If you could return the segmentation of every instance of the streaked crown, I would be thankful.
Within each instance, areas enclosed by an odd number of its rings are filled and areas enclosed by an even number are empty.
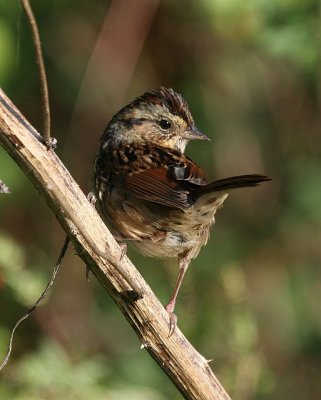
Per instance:
[[[153,144],[170,148],[174,148],[183,152],[188,141],[194,139],[209,140],[206,136],[197,130],[194,125],[194,121],[187,103],[180,94],[176,93],[173,89],[162,87],[159,89],[150,90],[138,97],[117,113],[108,125],[102,138],[103,147],[107,146],[111,142],[118,144],[144,143]]]

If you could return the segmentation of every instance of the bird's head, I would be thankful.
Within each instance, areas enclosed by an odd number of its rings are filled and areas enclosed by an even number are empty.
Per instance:
[[[161,87],[160,89],[154,90],[150,90],[130,103],[116,114],[109,123],[102,138],[102,142],[115,142],[115,144],[152,144],[184,152],[186,145],[189,140],[210,140],[207,136],[202,133],[195,127],[194,122],[186,101],[181,96],[172,89]]]

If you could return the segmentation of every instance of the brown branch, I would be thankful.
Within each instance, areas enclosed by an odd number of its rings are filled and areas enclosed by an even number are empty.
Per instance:
[[[169,328],[168,315],[154,294],[130,261],[126,256],[122,259],[123,266],[131,278],[144,292],[143,298],[138,300],[132,298],[127,294],[130,289],[126,281],[109,261],[98,256],[90,243],[95,243],[99,249],[108,248],[108,253],[115,259],[120,256],[121,250],[101,219],[55,153],[47,150],[41,142],[39,134],[20,113],[0,89],[0,143],[28,176],[53,211],[75,247],[79,255],[104,287],[112,297],[138,335],[142,345],[160,365],[181,392],[186,399],[219,400],[227,400],[229,397],[211,370],[206,359],[197,352],[177,328],[172,336],[168,338]]]
[[[51,123],[50,110],[48,89],[45,66],[42,53],[40,36],[36,20],[33,13],[29,0],[20,0],[28,20],[32,34],[33,42],[35,49],[36,57],[36,61],[38,66],[38,70],[40,83],[41,95],[41,99],[43,119],[43,133],[45,142],[48,149],[56,144],[52,141],[50,133],[51,129]]]

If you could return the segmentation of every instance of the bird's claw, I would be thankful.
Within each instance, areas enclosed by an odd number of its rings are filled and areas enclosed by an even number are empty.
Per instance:
[[[119,243],[118,242],[121,252],[119,261],[121,261],[123,259],[127,252],[127,244],[123,242]]]
[[[167,337],[171,337],[172,335],[175,331],[177,323],[177,316],[173,313],[169,314],[170,323],[169,326],[169,336]]]
[[[94,206],[97,200],[95,194],[93,192],[89,192],[87,196],[88,201]]]
[[[171,304],[168,304],[165,308],[168,314],[169,318],[169,333],[168,338],[172,336],[172,335],[175,331],[177,324],[177,317],[174,313],[172,308],[173,308]]]

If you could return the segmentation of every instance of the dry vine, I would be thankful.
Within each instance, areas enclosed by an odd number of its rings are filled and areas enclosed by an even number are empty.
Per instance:
[[[36,56],[36,60],[38,67],[39,79],[40,83],[41,95],[42,102],[41,100],[43,119],[43,131],[45,142],[48,148],[56,146],[55,140],[51,138],[51,132],[50,134],[51,127],[50,106],[49,101],[48,82],[47,84],[46,72],[43,58],[41,46],[41,42],[38,28],[29,0],[21,0],[21,3],[26,15],[31,30]]]

